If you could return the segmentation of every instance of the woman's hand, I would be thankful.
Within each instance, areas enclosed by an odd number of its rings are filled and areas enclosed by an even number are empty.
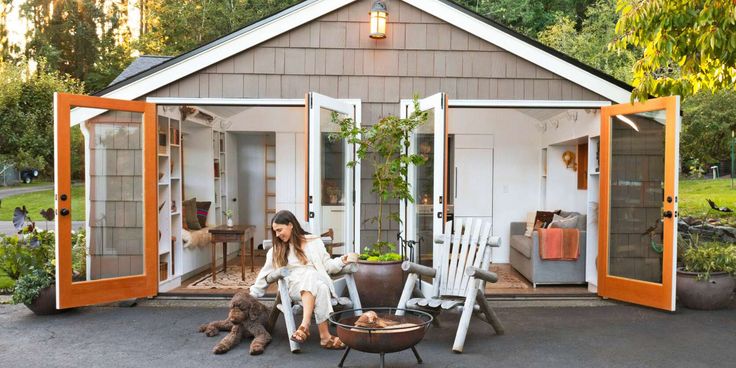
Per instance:
[[[359,256],[357,253],[348,253],[341,256],[341,260],[344,265],[346,265],[350,263],[356,263]]]

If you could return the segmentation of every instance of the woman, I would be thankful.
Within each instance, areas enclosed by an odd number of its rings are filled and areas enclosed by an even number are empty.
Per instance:
[[[289,275],[285,278],[292,301],[302,301],[303,311],[303,318],[301,324],[290,338],[295,341],[303,344],[309,336],[309,329],[312,312],[318,325],[321,347],[328,349],[342,349],[346,347],[338,337],[330,335],[328,327],[328,316],[332,312],[331,297],[336,296],[332,281],[328,274],[338,273],[348,262],[348,256],[344,255],[340,258],[332,259],[326,251],[323,243],[320,237],[311,235],[303,229],[296,218],[290,211],[283,210],[276,213],[271,222],[271,227],[273,247],[267,252],[265,263],[254,284],[250,289],[250,293],[257,297],[263,296],[267,287],[266,276],[277,268],[285,267],[289,268]]]

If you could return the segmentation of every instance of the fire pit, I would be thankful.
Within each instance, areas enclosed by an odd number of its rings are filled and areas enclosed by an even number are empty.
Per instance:
[[[417,310],[380,307],[378,308],[352,309],[332,313],[329,317],[330,322],[337,327],[337,335],[347,347],[337,367],[342,367],[345,359],[352,348],[363,352],[380,354],[380,367],[384,367],[384,354],[396,352],[411,348],[419,365],[423,362],[414,346],[421,341],[433,318],[430,314]],[[385,327],[369,325],[356,326],[361,314],[370,312],[374,312]]]

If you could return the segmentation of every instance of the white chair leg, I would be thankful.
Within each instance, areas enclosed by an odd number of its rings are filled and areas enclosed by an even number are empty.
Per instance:
[[[468,284],[473,286],[468,286],[468,292],[466,296],[462,314],[459,322],[457,331],[452,350],[456,353],[462,353],[465,340],[476,301],[476,296],[479,286],[479,281],[471,277],[468,281]]]
[[[345,276],[346,285],[348,290],[349,296],[353,304],[353,308],[356,309],[355,315],[362,315],[362,306],[354,279],[354,277],[351,273]]]
[[[296,326],[294,316],[293,314],[291,301],[286,284],[281,280],[279,280],[278,285],[280,295],[281,299],[282,310],[286,326],[291,352],[295,353],[300,351],[300,347],[299,343],[292,341],[290,338],[296,330]]]
[[[399,303],[397,307],[399,309],[405,309],[408,301],[411,297],[414,289],[414,287],[418,278],[416,274],[411,273],[408,276],[401,295]],[[404,316],[404,311],[396,311],[396,315],[400,316]]]

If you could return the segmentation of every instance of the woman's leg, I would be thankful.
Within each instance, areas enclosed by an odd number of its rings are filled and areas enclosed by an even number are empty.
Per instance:
[[[302,303],[303,311],[303,318],[300,326],[304,326],[308,329],[310,325],[311,319],[312,314],[315,308],[315,296],[311,292],[307,291],[302,291],[301,294]],[[321,337],[321,331],[320,334]]]
[[[332,311],[331,298],[329,289],[326,284],[320,283],[317,289],[317,294],[314,298],[315,307],[314,308],[314,313],[315,319],[318,325],[318,329],[321,342],[326,342],[332,337],[329,332],[328,316]]]

